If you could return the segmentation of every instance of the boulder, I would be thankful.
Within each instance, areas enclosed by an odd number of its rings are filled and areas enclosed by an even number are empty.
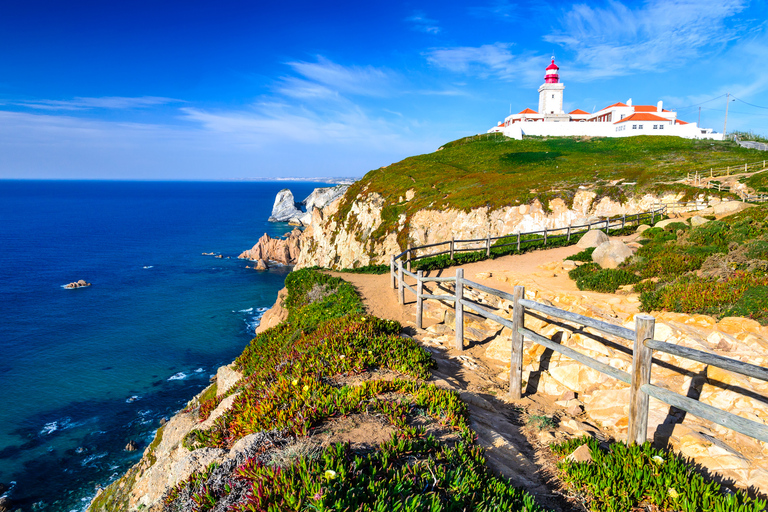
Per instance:
[[[626,244],[619,240],[609,240],[599,245],[594,251],[592,255],[592,260],[603,268],[610,269],[615,269],[628,258],[632,256],[633,252]]]
[[[138,450],[139,446],[137,442],[133,440],[132,440],[127,443],[127,444],[125,448],[125,451],[134,451]]]
[[[292,193],[289,189],[283,189],[278,192],[273,206],[272,213],[268,220],[271,222],[287,222],[294,218],[302,217],[303,212],[298,209]]]
[[[700,226],[709,222],[709,220],[703,217],[697,215],[690,218],[690,224],[695,227]]]
[[[259,259],[254,267],[257,270],[268,270],[269,268],[268,264],[263,259]]]
[[[243,377],[242,373],[238,372],[234,369],[234,362],[233,364],[222,366],[218,368],[216,376],[217,388],[217,396],[222,396],[228,391]]]
[[[670,224],[675,223],[684,222],[680,219],[668,219],[657,222],[654,226],[656,228],[664,228]]]
[[[749,204],[739,201],[732,200],[734,201],[726,201],[716,205],[712,208],[715,215],[726,215],[739,212],[745,209],[750,206]]]
[[[650,226],[645,224],[642,224],[638,226],[636,230],[636,233],[642,233],[647,230],[650,229]]]
[[[566,457],[566,460],[573,462],[582,462],[589,463],[593,462],[589,446],[587,444],[583,444]]]
[[[91,286],[91,283],[86,282],[86,281],[81,279],[81,280],[76,281],[68,284],[64,286],[64,288],[69,289],[74,289],[78,288]]]
[[[608,236],[603,232],[599,230],[595,230],[591,229],[582,237],[576,245],[581,248],[584,249],[591,247],[597,247],[603,243],[609,240]]]

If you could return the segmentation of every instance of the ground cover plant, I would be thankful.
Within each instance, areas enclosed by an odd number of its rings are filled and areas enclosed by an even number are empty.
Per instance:
[[[642,246],[631,259],[627,260],[617,270],[602,269],[594,263],[587,263],[569,272],[569,276],[575,280],[580,289],[612,292],[622,285],[636,283],[633,290],[640,293],[641,308],[645,311],[665,310],[686,313],[708,314],[716,317],[739,316],[751,318],[768,325],[768,205],[760,205],[736,214],[694,228],[683,222],[675,222],[663,228],[652,228],[643,232]]]
[[[714,481],[708,481],[698,473],[681,457],[666,450],[655,449],[648,443],[628,446],[621,443],[613,443],[606,448],[602,448],[599,441],[590,437],[583,437],[552,446],[552,451],[561,458],[558,467],[561,477],[573,491],[585,497],[591,510],[595,512],[628,512],[636,510],[649,510],[695,512],[757,512],[765,510],[767,504],[765,500],[751,498],[742,491],[730,492]],[[571,462],[565,457],[583,444],[588,445],[592,462]]]
[[[433,153],[415,156],[369,172],[348,189],[334,217],[338,225],[345,224],[350,232],[366,233],[369,238],[380,241],[386,234],[396,232],[401,249],[407,248],[410,220],[415,213],[424,209],[442,210],[452,208],[465,211],[485,206],[491,209],[532,203],[536,199],[547,209],[551,200],[561,198],[570,206],[579,187],[588,184],[599,196],[621,201],[638,194],[674,192],[683,194],[686,199],[702,194],[701,188],[669,183],[685,177],[688,173],[728,165],[737,165],[763,158],[758,150],[745,149],[732,142],[681,139],[676,137],[648,136],[620,138],[528,138],[518,141],[499,136],[491,137],[480,136],[460,139],[446,144]],[[352,203],[374,193],[383,197],[382,223],[372,234],[351,215]],[[407,200],[409,190],[416,192],[412,199]],[[724,195],[715,190],[707,194]]]
[[[228,396],[237,393],[234,404],[207,429],[193,430],[183,441],[188,448],[229,448],[248,434],[268,434],[279,440],[292,439],[309,447],[292,457],[253,457],[234,466],[213,465],[172,488],[165,497],[165,510],[219,510],[254,511],[313,510],[392,510],[425,511],[450,510],[542,510],[530,495],[489,472],[483,452],[475,443],[475,433],[469,428],[467,408],[457,393],[426,383],[434,360],[412,339],[400,336],[400,324],[364,314],[359,296],[347,282],[306,268],[292,273],[286,279],[288,320],[258,335],[235,361],[235,368],[244,375],[240,382],[224,396],[216,398],[205,392],[198,412],[202,421]],[[348,442],[312,447],[312,438],[335,421],[352,416],[374,418],[393,430],[389,439],[375,448],[353,448]],[[402,377],[389,380],[360,377],[381,370],[395,371]]]

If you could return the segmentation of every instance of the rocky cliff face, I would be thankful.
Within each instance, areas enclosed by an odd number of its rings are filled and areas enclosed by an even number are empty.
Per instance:
[[[303,213],[302,211],[298,209],[292,192],[288,189],[283,189],[278,192],[273,206],[272,213],[268,220],[271,222],[287,222],[294,218],[300,217]]]
[[[297,262],[300,250],[301,230],[295,229],[284,238],[272,238],[265,233],[252,248],[241,253],[237,258],[263,262],[267,261],[276,262],[286,265],[293,265]]]
[[[333,268],[352,268],[374,264],[388,264],[391,256],[405,249],[408,243],[414,246],[446,241],[452,239],[473,239],[500,236],[513,233],[557,228],[587,223],[603,217],[638,213],[650,210],[658,201],[673,202],[679,198],[674,195],[659,197],[650,194],[629,199],[624,204],[605,197],[598,199],[595,192],[584,190],[577,192],[570,207],[561,199],[553,199],[546,210],[538,200],[526,205],[513,206],[492,210],[482,207],[464,211],[457,209],[439,210],[423,209],[408,219],[403,215],[396,219],[389,219],[390,230],[381,230],[385,220],[381,216],[386,200],[376,192],[355,199],[342,218],[338,216],[339,204],[338,200],[323,209],[314,211],[311,224],[302,235],[302,249],[297,262],[297,269],[315,265]],[[410,193],[399,199],[406,202],[412,200],[414,195]],[[433,252],[445,250],[438,247]],[[712,199],[713,204],[720,199]]]

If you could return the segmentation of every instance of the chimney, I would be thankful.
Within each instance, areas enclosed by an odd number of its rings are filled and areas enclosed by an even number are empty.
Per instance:
[[[632,105],[632,99],[630,99],[632,98],[628,99],[626,104],[631,107]]]
[[[659,100],[657,104],[657,112],[662,112],[663,108],[663,101]]]

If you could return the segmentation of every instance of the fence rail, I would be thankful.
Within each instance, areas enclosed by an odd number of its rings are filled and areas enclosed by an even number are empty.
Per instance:
[[[581,364],[630,386],[629,419],[627,442],[641,444],[647,440],[649,397],[763,442],[768,442],[768,426],[739,416],[655,385],[651,383],[654,350],[681,358],[695,361],[760,380],[768,382],[768,369],[734,359],[653,339],[655,330],[655,318],[648,315],[635,315],[635,330],[523,298],[526,290],[521,286],[515,286],[512,294],[464,278],[464,269],[457,268],[455,277],[425,277],[423,271],[412,273],[404,271],[402,259],[397,261],[401,302],[406,289],[416,294],[416,326],[421,329],[423,324],[423,300],[453,301],[455,314],[455,349],[464,350],[464,315],[465,309],[512,330],[510,361],[509,393],[511,398],[517,399],[522,397],[522,367],[524,338],[561,354]],[[609,335],[633,342],[631,370],[627,372],[609,365],[525,327],[525,316],[534,313],[541,320],[541,315],[569,323],[566,327],[574,330],[593,329],[601,336]],[[512,302],[512,316],[511,320],[465,298],[465,289],[472,289]],[[424,293],[424,282],[455,283],[453,296]],[[401,282],[404,275],[416,278],[416,288]]]
[[[645,221],[649,221],[653,224],[656,218],[662,216],[667,212],[668,206],[660,203],[650,211],[604,219],[585,224],[525,232],[518,232],[505,235],[471,239],[454,239],[413,247],[409,245],[405,251],[393,256],[390,261],[390,270],[393,288],[397,280],[398,262],[405,260],[405,271],[410,272],[414,261],[430,257],[450,254],[450,260],[454,261],[456,253],[478,251],[486,251],[486,257],[490,257],[492,249],[516,246],[518,252],[524,244],[530,244],[543,241],[545,246],[551,240],[562,238],[571,239],[572,235],[582,233],[591,229],[601,229],[607,232],[622,229],[628,225],[634,224],[638,225]],[[448,245],[448,249],[443,251],[420,253],[425,250]],[[544,236],[536,238],[525,238],[540,234]],[[466,244],[481,244],[467,248]],[[507,243],[494,244],[500,240]]]

